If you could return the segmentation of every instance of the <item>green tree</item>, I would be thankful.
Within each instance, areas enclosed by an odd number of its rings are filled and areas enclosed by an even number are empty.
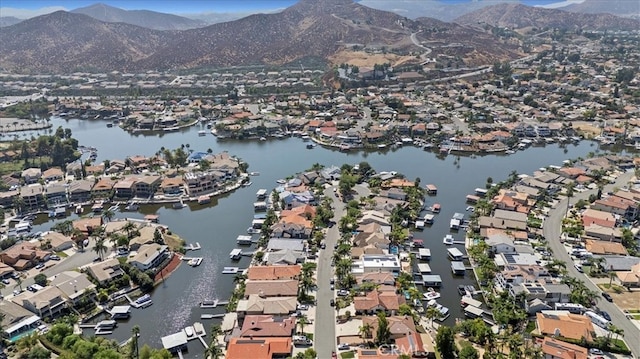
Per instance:
[[[34,277],[34,282],[39,285],[44,287],[47,283],[47,276],[41,272]]]
[[[471,345],[464,345],[460,351],[458,358],[461,359],[479,359],[479,355],[476,349]]]
[[[40,346],[36,345],[30,348],[32,349],[27,353],[26,358],[29,359],[49,359],[51,356],[51,352]]]
[[[389,326],[388,321],[384,312],[380,312],[377,316],[378,326],[376,334],[376,341],[378,345],[382,345],[390,343],[391,339],[391,334]]]
[[[436,346],[438,350],[443,358],[455,358],[456,353],[456,349],[453,330],[449,327],[445,326],[439,326],[436,336]]]
[[[94,245],[92,249],[100,258],[102,261],[103,257],[103,256],[107,249],[107,247],[105,244],[105,239],[103,238],[97,238]]]

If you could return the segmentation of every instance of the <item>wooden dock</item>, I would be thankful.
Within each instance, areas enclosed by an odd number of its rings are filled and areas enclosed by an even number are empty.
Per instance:
[[[226,314],[224,313],[222,314],[202,314],[199,318],[205,320],[208,319],[223,318]]]

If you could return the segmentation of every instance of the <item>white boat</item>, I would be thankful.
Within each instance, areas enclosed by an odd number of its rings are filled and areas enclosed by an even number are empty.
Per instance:
[[[450,234],[448,234],[444,237],[443,242],[446,245],[452,245],[454,242],[454,237]]]
[[[139,209],[139,205],[135,202],[129,202],[125,208],[126,211],[137,211]]]
[[[266,137],[260,137],[260,139],[258,140],[263,141],[267,141]]]
[[[244,187],[248,187],[252,185],[252,182],[250,181],[248,182],[246,182],[241,185]]]
[[[427,292],[423,293],[424,300],[428,300],[428,301],[437,299],[441,297],[441,294],[433,289],[434,288],[429,288]]]
[[[258,229],[251,227],[250,227],[247,229],[247,233],[250,234],[258,234],[262,232],[260,231],[262,230]]]
[[[193,328],[191,327],[186,327],[185,329],[185,333],[187,337],[192,337],[194,335]]]
[[[282,179],[278,179],[276,182],[276,183],[281,184],[285,184],[286,182],[286,180]]]
[[[258,176],[261,174],[258,172],[250,172],[249,175],[252,176]]]
[[[201,136],[206,136],[206,131],[204,130],[200,130],[199,132],[198,130],[198,135]]]

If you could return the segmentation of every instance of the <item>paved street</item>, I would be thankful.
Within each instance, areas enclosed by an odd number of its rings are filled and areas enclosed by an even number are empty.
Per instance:
[[[566,262],[568,274],[583,281],[589,289],[598,292],[602,291],[584,274],[578,272],[576,268],[572,265],[573,261],[565,247],[560,241],[561,227],[561,222],[565,214],[567,203],[567,198],[563,198],[549,213],[548,217],[545,219],[543,231],[546,238],[555,258]],[[612,318],[612,322],[615,326],[624,330],[624,339],[629,346],[635,357],[640,357],[640,329],[633,324],[615,304],[607,301],[603,298],[599,296],[597,304],[600,309],[608,312]],[[615,183],[605,186],[603,193],[610,191],[615,187],[623,187],[633,177],[633,173],[627,172],[618,177]],[[575,203],[581,199],[588,199],[589,195],[597,192],[597,190],[591,190],[579,193],[577,191],[571,199],[571,204]]]
[[[22,280],[22,289],[24,289],[28,286],[34,283],[33,277],[38,273],[43,273],[48,277],[50,277],[61,272],[78,268],[92,262],[92,261],[97,255],[91,249],[94,243],[94,239],[90,239],[89,246],[82,252],[78,252],[65,258],[60,261],[49,260],[46,264],[47,267],[41,272],[39,270],[33,269],[27,271],[28,278]],[[11,280],[11,283],[1,290],[2,295],[6,297],[14,291],[16,284],[14,280]],[[111,254],[110,249],[105,255],[105,257]]]
[[[326,249],[320,251],[317,273],[317,281],[318,289],[316,293],[317,305],[316,309],[315,324],[314,344],[319,358],[330,358],[332,351],[336,350],[335,329],[336,322],[335,317],[335,309],[331,307],[329,301],[334,297],[334,293],[330,289],[329,283],[333,273],[331,263],[334,245],[338,242],[340,235],[337,224],[343,215],[345,206],[335,195],[333,191],[334,187],[330,187],[326,189],[324,194],[329,198],[333,199],[334,215],[333,220],[336,224],[327,230],[325,241],[326,245]]]

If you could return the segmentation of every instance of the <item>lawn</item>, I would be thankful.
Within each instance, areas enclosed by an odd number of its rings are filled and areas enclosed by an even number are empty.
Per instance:
[[[56,252],[56,256],[57,255],[61,258],[65,258],[69,256],[63,251],[58,251],[60,252]]]
[[[355,353],[352,351],[348,351],[340,354],[340,357],[344,359],[350,359],[355,358]]]

